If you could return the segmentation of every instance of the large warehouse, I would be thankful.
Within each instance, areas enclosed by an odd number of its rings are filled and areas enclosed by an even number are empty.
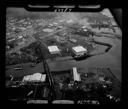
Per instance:
[[[59,54],[60,52],[59,48],[56,46],[48,46],[48,49],[51,54]]]
[[[45,82],[46,78],[46,74],[37,73],[33,73],[35,74],[29,75],[24,76],[22,81],[25,82]]]
[[[75,55],[82,55],[86,53],[87,53],[87,49],[82,46],[75,46],[77,47],[72,47],[72,50]]]

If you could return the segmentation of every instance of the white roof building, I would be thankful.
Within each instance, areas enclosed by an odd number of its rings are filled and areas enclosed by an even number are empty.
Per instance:
[[[87,53],[87,49],[82,46],[75,46],[77,47],[72,47],[73,52],[77,55],[82,55],[83,53]]]
[[[56,46],[48,46],[49,51],[51,54],[55,54],[60,53],[60,51],[58,47]]]
[[[35,74],[29,75],[23,77],[23,82],[44,82],[46,79],[46,74],[36,73]]]
[[[23,77],[23,82],[28,81],[30,81],[31,75],[28,75]]]
[[[73,67],[73,77],[74,81],[81,81],[80,75],[77,71],[77,68],[75,67]]]

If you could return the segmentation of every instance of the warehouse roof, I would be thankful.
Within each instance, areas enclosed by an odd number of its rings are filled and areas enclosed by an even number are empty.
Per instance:
[[[73,67],[73,75],[74,81],[81,81],[80,75],[77,71],[77,68],[75,67]]]
[[[72,47],[73,50],[78,53],[79,52],[84,52],[82,51],[87,52],[87,49],[82,46],[75,46],[77,47]]]
[[[23,81],[30,81],[33,82],[31,81],[35,82],[34,81],[38,82],[36,81],[44,82],[46,78],[46,74],[36,73],[32,75],[28,75],[23,77]]]
[[[58,47],[56,46],[48,46],[49,52],[52,52],[50,53],[55,52],[59,52],[60,51]]]

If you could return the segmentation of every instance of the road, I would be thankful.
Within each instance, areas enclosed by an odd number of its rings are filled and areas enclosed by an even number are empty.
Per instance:
[[[64,28],[54,31],[44,36],[40,37],[40,39],[44,39],[45,38],[53,35],[66,29],[67,29],[65,26]]]

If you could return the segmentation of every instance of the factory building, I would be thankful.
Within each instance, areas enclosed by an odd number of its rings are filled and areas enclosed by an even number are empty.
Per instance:
[[[56,46],[48,46],[48,49],[51,54],[59,54],[60,52],[59,48]]]
[[[72,50],[75,55],[83,55],[87,53],[87,49],[82,46],[75,46],[77,47],[72,47]]]
[[[33,73],[35,74],[29,75],[24,76],[22,81],[25,82],[45,82],[46,78],[46,74],[37,73]]]
[[[74,81],[76,81],[80,82],[81,80],[80,74],[77,72],[77,68],[75,67],[73,67],[73,77]]]

